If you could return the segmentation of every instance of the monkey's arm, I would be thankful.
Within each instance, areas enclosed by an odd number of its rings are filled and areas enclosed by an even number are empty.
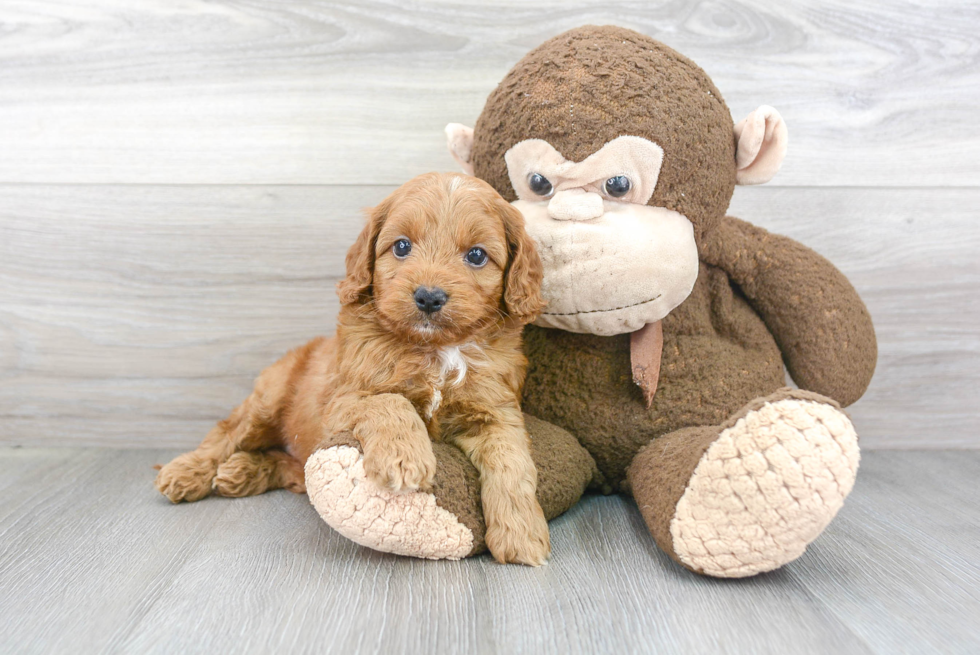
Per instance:
[[[790,238],[774,234],[733,217],[726,217],[711,234],[702,249],[703,260],[724,270],[740,288],[775,337],[792,378],[802,388],[829,396],[846,406],[859,399],[869,384],[875,368],[877,356],[876,338],[868,310],[847,278],[826,259]]]

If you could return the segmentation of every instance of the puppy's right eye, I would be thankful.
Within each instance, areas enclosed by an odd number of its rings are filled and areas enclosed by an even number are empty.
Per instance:
[[[412,247],[411,243],[408,239],[402,238],[395,242],[392,248],[393,255],[399,259],[404,259],[410,254]]]
[[[474,247],[469,250],[464,259],[471,265],[476,268],[481,268],[488,262],[488,256],[485,250],[480,247]]]
[[[531,173],[528,178],[528,184],[532,192],[539,196],[546,197],[550,195],[553,191],[553,186],[549,180],[543,176],[537,173]]]

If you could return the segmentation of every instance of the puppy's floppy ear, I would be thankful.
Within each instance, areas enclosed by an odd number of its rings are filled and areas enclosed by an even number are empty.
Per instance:
[[[519,320],[523,323],[529,323],[535,319],[546,304],[541,295],[541,285],[543,277],[543,266],[533,241],[526,230],[523,215],[509,203],[499,197],[494,205],[503,222],[509,251],[509,260],[505,273],[503,301],[508,315]]]
[[[390,209],[392,202],[390,196],[377,206],[367,211],[367,223],[346,255],[346,277],[337,284],[337,292],[342,305],[347,305],[368,300],[371,293],[375,256],[375,251],[378,235]]]

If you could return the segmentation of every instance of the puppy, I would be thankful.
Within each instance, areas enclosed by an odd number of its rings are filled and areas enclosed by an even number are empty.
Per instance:
[[[367,224],[346,256],[347,277],[337,285],[341,306],[336,338],[317,338],[261,372],[250,397],[210,432],[196,450],[176,458],[159,471],[156,487],[173,502],[199,500],[213,491],[224,496],[248,496],[281,487],[304,493],[304,462],[330,434],[346,433],[361,443],[366,474],[375,483],[395,491],[428,490],[437,468],[430,440],[445,440],[458,446],[479,470],[488,547],[497,561],[541,565],[551,552],[547,523],[536,498],[537,477],[519,404],[527,363],[521,351],[521,330],[545,306],[539,292],[543,269],[520,213],[485,183],[469,176],[431,173],[408,181],[369,213]]]

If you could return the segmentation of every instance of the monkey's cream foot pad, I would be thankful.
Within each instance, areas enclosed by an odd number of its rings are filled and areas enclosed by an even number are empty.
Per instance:
[[[718,577],[742,577],[772,570],[799,557],[836,514],[852,487],[860,460],[856,433],[846,414],[826,403],[787,398],[748,412],[731,427],[726,428],[702,456],[669,524],[675,551],[681,561],[694,570]]]
[[[379,551],[430,559],[460,559],[472,552],[473,534],[453,514],[439,506],[433,494],[419,491],[398,493],[382,488],[367,478],[363,464],[363,456],[358,449],[350,446],[335,446],[317,451],[308,459],[305,468],[307,490],[312,503],[324,521],[342,535],[359,544]]]

